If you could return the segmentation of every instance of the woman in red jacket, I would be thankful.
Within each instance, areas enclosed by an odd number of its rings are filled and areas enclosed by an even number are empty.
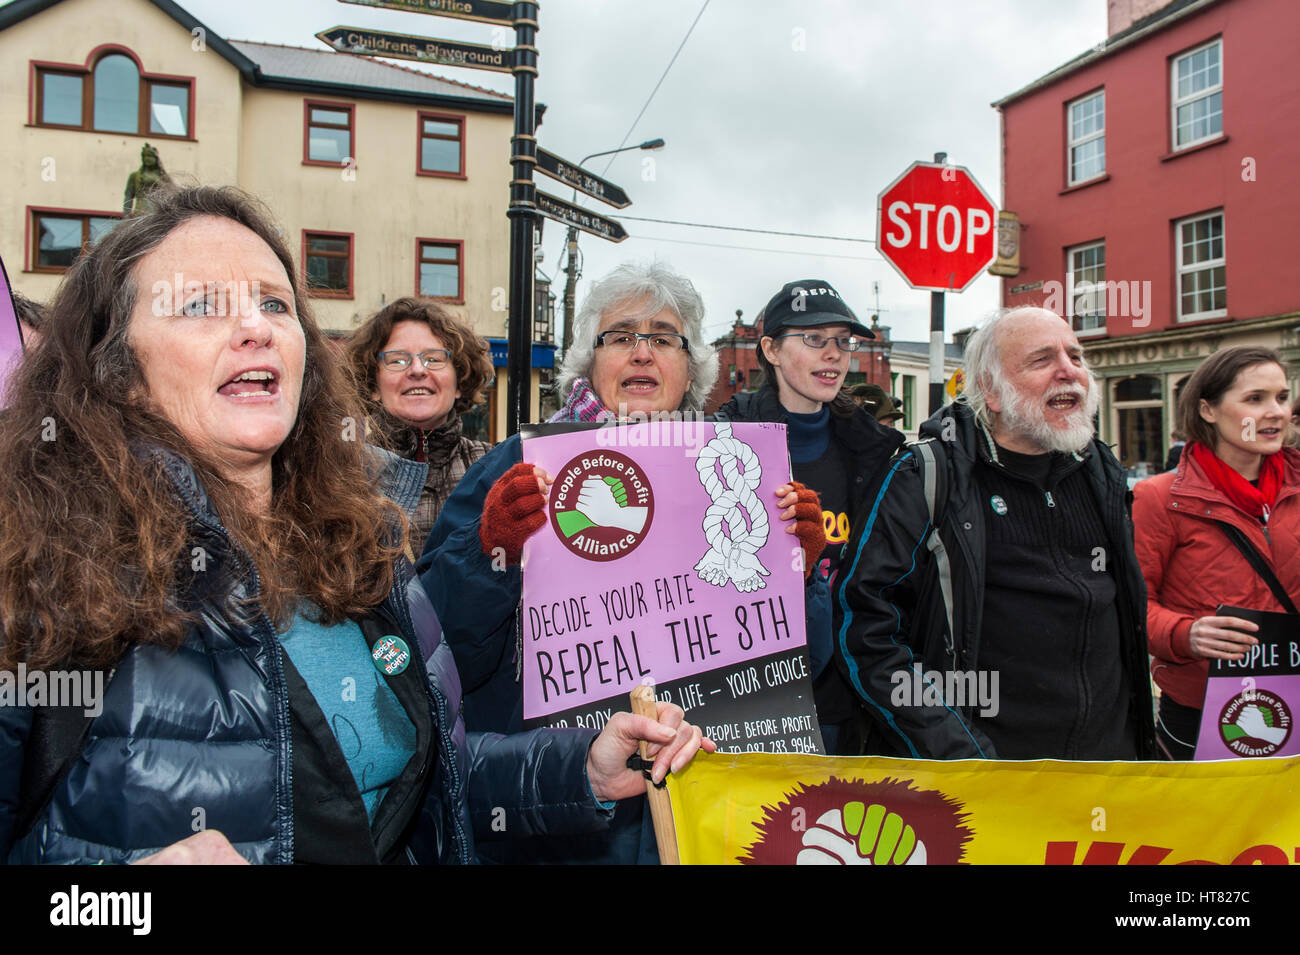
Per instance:
[[[1179,400],[1178,419],[1189,441],[1177,469],[1140,482],[1135,486],[1133,513],[1136,549],[1148,590],[1148,630],[1153,676],[1161,691],[1157,735],[1170,760],[1193,758],[1210,658],[1240,660],[1256,641],[1256,625],[1241,618],[1215,615],[1220,604],[1280,612],[1284,607],[1231,541],[1222,523],[1238,528],[1270,566],[1293,602],[1300,601],[1300,451],[1285,445],[1290,427],[1291,409],[1286,370],[1278,353],[1266,348],[1240,346],[1221,350],[1202,363],[1185,385]]]

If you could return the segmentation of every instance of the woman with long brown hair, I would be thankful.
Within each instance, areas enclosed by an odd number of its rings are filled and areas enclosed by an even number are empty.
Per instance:
[[[1241,617],[1216,613],[1219,606],[1292,613],[1239,547],[1252,548],[1292,604],[1300,603],[1300,451],[1284,446],[1291,409],[1286,370],[1278,353],[1267,348],[1240,346],[1223,349],[1204,361],[1188,380],[1179,397],[1178,426],[1188,439],[1176,470],[1139,482],[1134,489],[1135,548],[1148,589],[1147,623],[1153,678],[1161,690],[1156,737],[1169,759],[1191,759],[1195,753],[1210,659],[1240,660],[1255,643],[1256,624]]]
[[[510,737],[465,735],[454,663],[423,590],[401,552],[407,509],[420,489],[410,463],[349,439],[346,422],[358,414],[308,306],[290,253],[268,216],[238,191],[198,187],[157,196],[153,213],[123,223],[74,264],[50,307],[46,338],[13,379],[0,429],[0,666],[20,675],[81,668],[103,689],[75,709],[35,697],[0,708],[0,858],[13,862],[247,861],[260,862],[468,862],[474,859],[474,821],[490,835],[494,807],[505,812],[509,838],[607,825],[613,802],[645,791],[642,777],[625,767],[639,737],[660,745],[653,775],[684,765],[703,741],[675,707],[660,706],[660,722],[621,713],[601,733],[542,731]]]
[[[429,465],[422,492],[411,518],[413,553],[419,553],[445,502],[470,466],[492,448],[489,443],[469,438],[462,433],[462,415],[483,401],[483,387],[492,380],[493,368],[487,343],[462,321],[430,299],[400,298],[379,311],[352,334],[345,351],[346,361],[372,426],[369,439],[409,459]]]

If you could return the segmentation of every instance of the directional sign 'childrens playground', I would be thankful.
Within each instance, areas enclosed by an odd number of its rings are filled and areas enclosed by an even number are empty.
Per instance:
[[[653,682],[659,698],[678,704],[724,751],[823,752],[813,704],[806,646],[802,560],[797,538],[784,532],[773,491],[790,479],[784,426],[772,424],[652,422],[524,438],[524,458],[552,474],[547,524],[527,541],[522,558],[523,689],[525,726],[601,726],[615,710],[627,709],[627,693],[639,684]]]

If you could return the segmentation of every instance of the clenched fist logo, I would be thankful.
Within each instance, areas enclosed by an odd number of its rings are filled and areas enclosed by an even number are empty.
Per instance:
[[[802,836],[803,847],[796,858],[797,865],[925,865],[927,857],[925,845],[917,839],[915,832],[899,814],[878,803],[867,806],[858,801],[851,801],[840,810],[831,810],[822,814]]]
[[[826,782],[810,786],[799,784],[774,806],[764,806],[764,817],[757,825],[758,837],[736,860],[745,864],[812,865],[916,865],[961,864],[974,831],[960,802],[937,791],[918,788],[909,780],[887,778],[869,782],[832,777]]]
[[[551,524],[561,542],[572,553],[587,560],[600,561],[614,560],[631,552],[648,535],[654,512],[653,493],[647,478],[635,462],[618,452],[605,450],[578,455],[566,464],[552,485],[550,500]]]
[[[1276,755],[1290,739],[1292,728],[1292,716],[1290,708],[1280,695],[1267,689],[1258,688],[1237,695],[1224,706],[1219,717],[1219,734],[1225,746],[1236,755],[1250,758]]]

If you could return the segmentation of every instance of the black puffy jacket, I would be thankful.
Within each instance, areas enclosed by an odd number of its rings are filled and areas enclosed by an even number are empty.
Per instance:
[[[257,863],[289,863],[295,860],[294,802],[296,790],[289,701],[282,650],[265,612],[240,621],[220,593],[245,598],[258,592],[258,573],[226,533],[187,462],[164,453],[166,471],[191,515],[192,546],[204,548],[206,566],[192,595],[202,616],[176,651],[136,644],[109,677],[101,712],[91,723],[80,754],[27,834],[14,832],[25,753],[34,720],[31,707],[0,706],[0,860],[16,863],[131,862],[192,835],[201,809],[204,827],[220,830],[247,860]],[[508,838],[603,828],[611,814],[596,807],[585,774],[586,754],[594,734],[588,731],[540,731],[512,736],[465,733],[456,668],[434,612],[409,563],[399,558],[393,589],[377,612],[397,625],[405,641],[423,657],[436,753],[432,779],[421,785],[425,801],[411,839],[411,857],[423,862],[466,863],[474,861],[474,831],[488,835],[504,821]],[[409,510],[423,483],[424,467],[386,454],[385,493]]]
[[[921,426],[920,437],[934,439],[939,460],[946,463],[944,475],[937,480],[939,535],[949,568],[945,574],[931,544],[931,523],[916,449],[904,448],[891,463],[863,521],[853,531],[834,598],[843,618],[835,636],[836,662],[876,722],[869,751],[924,758],[954,759],[997,755],[972,721],[971,707],[894,705],[895,676],[920,664],[926,671],[977,671],[979,666],[986,554],[985,510],[975,492],[974,473],[986,435],[964,402],[944,407]],[[1124,668],[1130,688],[1130,726],[1136,728],[1139,759],[1157,759],[1150,687],[1146,674],[1145,586],[1135,555],[1125,472],[1104,443],[1095,440],[1083,454],[1083,472],[1112,545]]]

